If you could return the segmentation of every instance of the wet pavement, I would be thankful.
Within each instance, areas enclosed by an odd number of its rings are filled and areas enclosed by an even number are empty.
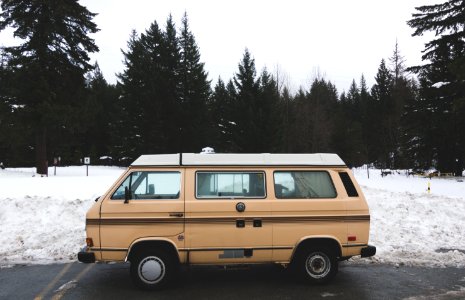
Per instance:
[[[339,268],[339,272],[331,283],[321,286],[308,284],[295,279],[289,272],[279,266],[271,265],[227,268],[215,267],[196,267],[186,268],[173,286],[161,291],[142,291],[134,287],[129,276],[129,264],[83,264],[79,263],[33,266],[18,266],[0,269],[0,299],[126,299],[130,298],[147,299],[151,298],[162,299],[413,299],[465,299],[465,269],[453,268],[428,268],[371,264],[358,264],[343,262]]]

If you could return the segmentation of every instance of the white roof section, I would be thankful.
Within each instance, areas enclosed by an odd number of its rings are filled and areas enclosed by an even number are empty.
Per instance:
[[[336,154],[323,153],[307,154],[272,154],[268,153],[256,154],[231,154],[233,153],[222,154],[214,153],[216,154],[179,153],[177,154],[166,154],[142,155],[132,163],[132,166],[199,166],[208,165],[217,166],[254,166],[263,165],[312,166],[345,166],[344,161]]]
[[[172,166],[179,165],[180,161],[180,154],[155,154],[153,155],[142,155],[134,161],[131,165],[134,166]]]

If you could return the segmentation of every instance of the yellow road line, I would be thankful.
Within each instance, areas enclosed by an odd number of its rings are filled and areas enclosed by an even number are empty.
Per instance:
[[[73,279],[69,282],[75,282],[76,284],[95,264],[88,264],[85,269],[84,269]],[[64,295],[67,291],[69,289],[65,289],[60,291],[52,297],[52,300],[60,300]]]
[[[59,280],[63,277],[72,265],[72,263],[68,263],[70,264],[66,264],[59,274],[57,274],[53,280],[33,299],[35,300],[42,300],[43,298],[58,281]]]

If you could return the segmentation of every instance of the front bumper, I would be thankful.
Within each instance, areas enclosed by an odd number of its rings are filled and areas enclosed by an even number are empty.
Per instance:
[[[374,256],[376,253],[376,248],[375,246],[367,245],[367,247],[362,248],[361,251],[361,256],[362,258]]]
[[[94,253],[89,251],[87,246],[83,247],[79,253],[78,251],[78,260],[83,263],[95,263],[95,255]]]

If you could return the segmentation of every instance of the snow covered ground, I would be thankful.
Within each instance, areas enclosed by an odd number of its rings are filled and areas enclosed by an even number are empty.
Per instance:
[[[404,172],[382,177],[380,170],[370,170],[370,178],[367,178],[367,169],[355,169],[354,173],[365,194],[370,208],[371,222],[370,243],[377,247],[377,255],[371,258],[372,262],[438,267],[465,267],[465,182],[452,178],[436,178],[430,179],[414,176],[407,177]],[[427,192],[429,181],[431,192]]]
[[[0,170],[0,268],[18,264],[43,264],[76,260],[76,253],[84,242],[85,213],[94,202],[122,173],[124,168],[89,166],[89,174],[87,178],[85,166],[57,168],[57,176],[53,176],[53,167],[49,170],[50,177],[33,177],[33,168]],[[380,170],[370,170],[370,178],[367,178],[367,169],[355,169],[354,174],[361,185],[371,210],[371,228],[370,243],[377,247],[377,255],[369,259],[351,259],[357,262],[400,264],[436,267],[465,267],[465,183],[454,179],[434,178],[430,181],[431,193],[427,192],[429,178],[408,177],[403,173],[380,177]]]
[[[125,169],[114,167],[89,167],[89,176],[86,178],[86,166],[57,168],[57,176],[53,176],[53,168],[49,168],[50,177],[34,177],[33,169],[10,169],[0,170],[0,267],[16,264],[43,264],[57,262],[68,262],[76,259],[76,253],[85,244],[85,214],[94,202],[95,198],[103,194]]]

